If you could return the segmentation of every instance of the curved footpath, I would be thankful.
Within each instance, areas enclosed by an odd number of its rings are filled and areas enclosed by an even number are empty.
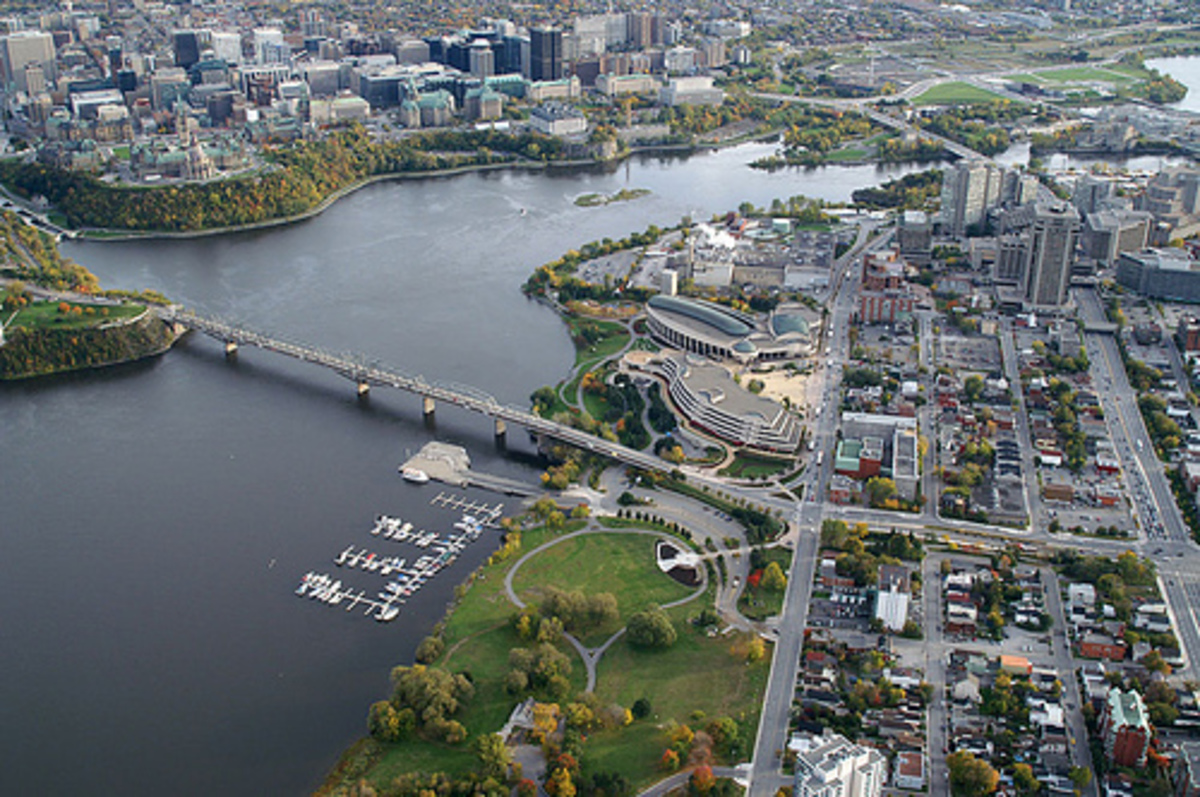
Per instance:
[[[539,553],[567,540],[582,536],[601,533],[650,535],[674,543],[679,542],[667,534],[658,531],[643,529],[611,529],[590,524],[587,528],[558,537],[548,541],[521,556],[507,572],[504,585],[507,597],[520,609],[524,609],[527,605],[517,594],[513,586],[513,580],[517,572],[526,561]],[[611,645],[626,632],[623,626],[598,648],[587,648],[572,634],[564,632],[564,638],[568,640],[579,654],[585,665],[587,676],[587,683],[585,691],[594,692],[598,662]],[[665,609],[675,607],[694,600],[705,592],[708,586],[707,572],[705,568],[702,572],[702,583],[696,591],[686,597],[661,605]]]

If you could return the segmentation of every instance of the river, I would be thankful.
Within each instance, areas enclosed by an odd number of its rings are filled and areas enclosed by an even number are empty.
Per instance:
[[[1193,55],[1151,59],[1145,60],[1147,66],[1169,75],[1188,87],[1188,92],[1184,99],[1170,106],[1178,109],[1200,113],[1200,56]]]
[[[526,435],[510,429],[507,453],[495,449],[488,420],[442,406],[432,430],[423,423],[417,398],[377,389],[366,403],[356,401],[352,384],[330,373],[248,348],[229,364],[217,343],[196,336],[156,361],[0,387],[4,554],[0,559],[0,672],[0,794],[297,794],[313,789],[344,747],[364,732],[367,705],[386,695],[389,667],[410,661],[416,644],[442,614],[455,584],[492,550],[494,536],[478,542],[388,625],[292,595],[306,570],[336,571],[330,559],[351,542],[385,551],[390,544],[366,534],[373,517],[382,511],[445,530],[457,516],[428,504],[439,487],[406,485],[395,472],[404,456],[432,438],[463,443],[480,469],[533,481]],[[201,311],[337,351],[353,351],[416,373],[484,388],[503,401],[525,405],[532,390],[562,378],[574,356],[558,317],[522,296],[518,287],[535,266],[587,241],[725,211],[746,200],[761,205],[796,194],[846,201],[852,190],[919,168],[860,166],[766,173],[745,166],[775,148],[753,144],[685,158],[637,157],[615,168],[540,172],[500,172],[374,185],[347,197],[315,219],[273,230],[184,241],[67,244],[64,252],[94,271],[107,288],[154,288]],[[594,208],[575,207],[574,196],[623,188],[651,189],[643,199]],[[379,589],[384,580],[358,571],[338,574],[357,587]]]

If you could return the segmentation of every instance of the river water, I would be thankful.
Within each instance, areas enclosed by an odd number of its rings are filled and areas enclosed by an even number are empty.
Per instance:
[[[1146,65],[1161,72],[1169,75],[1188,87],[1189,91],[1183,100],[1172,105],[1171,107],[1200,113],[1200,56],[1176,56],[1167,58],[1147,59]]]
[[[455,515],[428,505],[438,487],[406,485],[395,473],[398,462],[432,438],[465,444],[481,470],[534,481],[526,436],[510,429],[507,453],[495,449],[488,420],[443,407],[429,429],[415,397],[379,390],[360,404],[350,383],[324,371],[249,348],[228,364],[218,344],[196,336],[154,362],[0,387],[4,554],[0,559],[0,794],[297,794],[313,788],[348,743],[364,732],[367,705],[386,694],[389,667],[410,661],[415,645],[441,615],[456,583],[491,551],[495,538],[481,540],[387,625],[292,595],[301,573],[336,570],[330,558],[351,543],[389,552],[403,549],[366,534],[376,513],[398,514],[422,527],[448,529]],[[519,285],[534,267],[583,242],[724,211],[746,200],[762,205],[797,193],[834,200],[912,169],[857,167],[763,173],[745,166],[774,147],[754,144],[688,158],[636,158],[615,168],[535,173],[501,172],[375,185],[345,198],[316,219],[273,230],[186,241],[67,244],[66,253],[94,271],[106,287],[156,289],[198,310],[332,350],[351,351],[436,379],[479,386],[505,402],[526,404],[533,389],[563,377],[574,356],[563,325],[551,312],[521,296]],[[574,196],[623,188],[650,188],[646,198],[599,208],[578,208]],[[356,587],[380,589],[383,578],[355,571],[337,574]]]

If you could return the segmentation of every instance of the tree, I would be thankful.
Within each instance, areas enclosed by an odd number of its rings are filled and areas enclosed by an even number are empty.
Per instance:
[[[1068,772],[1068,776],[1077,790],[1081,791],[1091,783],[1092,779],[1092,774],[1091,770],[1080,766],[1072,766]]]
[[[511,761],[511,754],[502,737],[497,734],[490,733],[479,736],[475,741],[476,753],[480,762],[480,772],[486,777],[503,778],[507,773],[507,769]]]
[[[949,769],[951,790],[954,797],[984,797],[995,791],[999,783],[999,773],[985,761],[976,758],[973,754],[963,751],[958,751],[947,756],[946,762]]]
[[[1014,785],[1020,795],[1035,795],[1041,790],[1042,784],[1033,774],[1032,769],[1028,764],[1018,763],[1013,767],[1013,779]]]
[[[405,738],[410,734],[415,725],[415,717],[411,709],[406,708],[397,712],[389,701],[378,701],[370,707],[368,718],[368,729],[372,737],[383,742],[395,742]]]
[[[881,506],[889,499],[896,495],[897,491],[895,483],[892,479],[884,477],[873,477],[866,482],[864,491],[871,506]]]
[[[567,768],[563,767],[555,770],[548,780],[545,785],[546,791],[553,797],[575,797],[576,792],[576,788],[571,778],[571,774]]]
[[[645,610],[636,613],[631,616],[627,624],[627,636],[631,644],[637,647],[654,648],[663,648],[671,646],[675,642],[677,635],[675,629],[670,619],[664,611],[657,605],[652,605]]]
[[[652,705],[649,699],[645,697],[641,697],[634,702],[631,708],[632,716],[637,719],[643,719],[651,714],[652,709]]]
[[[787,582],[787,578],[777,561],[773,561],[768,564],[763,573],[760,583],[763,589],[773,592],[781,592],[786,588]]]
[[[716,782],[715,777],[710,766],[706,765],[702,765],[693,770],[689,780],[694,791],[700,794],[706,794],[711,791]]]
[[[418,647],[415,653],[415,658],[417,662],[424,664],[429,664],[435,661],[441,654],[444,650],[445,645],[443,639],[439,636],[432,635],[424,638]]]

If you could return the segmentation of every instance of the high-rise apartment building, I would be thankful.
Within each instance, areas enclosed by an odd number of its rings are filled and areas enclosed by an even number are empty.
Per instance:
[[[1030,234],[1025,272],[1025,300],[1034,306],[1049,307],[1061,306],[1067,299],[1072,267],[1081,224],[1078,211],[1067,203],[1038,206]]]
[[[886,758],[875,749],[852,743],[839,734],[827,729],[821,736],[794,738],[789,747],[797,751],[794,795],[798,797],[879,797],[886,778]]]
[[[961,237],[971,228],[985,222],[988,210],[999,204],[1002,196],[1003,170],[998,166],[977,162],[958,163],[944,174],[941,198],[941,222],[943,231],[952,236]]]

